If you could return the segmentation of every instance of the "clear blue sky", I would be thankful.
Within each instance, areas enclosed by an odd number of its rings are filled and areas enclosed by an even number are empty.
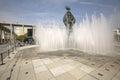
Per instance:
[[[78,23],[79,22],[80,22],[87,13],[89,17],[90,16],[94,13],[98,14],[102,13],[107,17],[109,17],[112,13],[116,12],[120,12],[120,0],[0,0],[0,22],[11,22],[26,23],[35,24],[40,21],[45,22],[56,21],[61,24],[63,24],[62,20],[65,13],[66,13],[65,6],[67,5],[71,7],[71,11],[75,17]]]

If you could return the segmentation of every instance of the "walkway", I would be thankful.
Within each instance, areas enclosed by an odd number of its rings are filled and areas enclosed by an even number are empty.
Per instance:
[[[25,48],[18,49],[21,50],[17,52],[15,57],[12,59],[8,61],[7,61],[5,65],[0,65],[0,80],[119,80],[120,78],[120,56],[116,56],[112,57],[108,56],[92,55],[76,50],[63,50],[47,52],[41,52],[37,51],[40,49],[36,48],[30,48],[31,47],[24,49]]]

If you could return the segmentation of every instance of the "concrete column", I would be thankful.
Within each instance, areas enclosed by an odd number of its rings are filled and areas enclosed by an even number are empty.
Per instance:
[[[3,29],[1,29],[1,45],[3,42]]]
[[[2,44],[2,27],[0,27],[0,44]]]
[[[12,26],[12,32],[13,44],[15,41],[15,37],[14,32],[15,34],[14,30],[14,26]]]
[[[0,45],[2,40],[2,38],[1,40],[2,32],[2,28],[0,28]]]
[[[6,32],[4,28],[4,43],[6,43]]]
[[[10,32],[8,34],[8,43],[10,43],[11,37],[11,29]]]
[[[12,26],[13,34],[13,42],[14,52],[16,48],[15,36],[14,32],[15,34],[14,27],[15,26]]]
[[[12,26],[12,30],[13,32],[12,33],[14,39],[14,26]]]
[[[5,33],[3,32],[5,32],[3,28],[2,33],[2,42],[4,45],[5,41]]]
[[[11,23],[10,25],[10,29],[11,27],[10,32],[10,44],[14,43],[13,42],[13,27]]]
[[[22,25],[23,29],[23,36],[25,34],[24,27],[24,25]]]
[[[34,40],[35,38],[35,26],[33,26],[32,29],[32,36]]]

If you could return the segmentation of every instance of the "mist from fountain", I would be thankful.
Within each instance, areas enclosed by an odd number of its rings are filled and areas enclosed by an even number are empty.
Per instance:
[[[96,54],[107,54],[111,52],[112,52],[113,48],[113,35],[112,31],[110,27],[109,21],[105,18],[103,14],[100,14],[99,18],[94,15],[93,14],[90,20],[86,14],[86,16],[83,20],[83,21],[78,24],[74,25],[73,27],[73,31],[69,37],[69,40],[68,37],[67,32],[65,26],[58,26],[54,24],[52,25],[47,25],[39,23],[37,27],[36,28],[36,41],[39,46],[40,46],[40,50],[45,51],[53,50],[68,49],[78,49],[82,51],[91,53],[91,54],[95,53]]]

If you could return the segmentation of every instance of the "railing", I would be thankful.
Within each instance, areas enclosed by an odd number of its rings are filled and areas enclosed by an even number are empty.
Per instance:
[[[14,47],[10,47],[12,48],[9,48],[1,52],[0,53],[0,59],[1,65],[2,65],[6,64],[4,63],[4,59],[7,57],[10,58],[10,53],[14,51]],[[14,54],[14,53],[13,52],[13,54]]]

